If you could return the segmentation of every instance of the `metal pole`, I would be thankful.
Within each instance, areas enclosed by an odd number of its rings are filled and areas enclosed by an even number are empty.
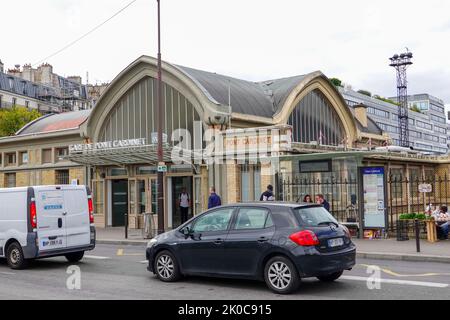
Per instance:
[[[419,224],[419,220],[417,219],[415,219],[415,225],[416,241],[416,248],[418,253],[422,252],[421,251],[420,246],[420,235]]]
[[[160,0],[157,0],[158,18],[158,71],[157,92],[158,118],[158,147],[158,162],[160,163],[164,161],[163,152],[163,148],[162,133],[163,129],[164,117],[164,112],[162,102],[162,70],[161,47],[161,38],[160,15]],[[164,172],[158,172],[157,178],[158,190],[158,234],[164,233],[165,229],[164,220]]]

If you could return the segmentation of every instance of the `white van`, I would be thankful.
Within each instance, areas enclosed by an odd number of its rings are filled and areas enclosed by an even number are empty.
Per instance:
[[[9,266],[13,269],[25,269],[28,260],[59,256],[64,256],[71,262],[78,262],[83,258],[84,252],[95,249],[95,232],[92,200],[90,190],[85,186],[38,186],[6,189],[0,189],[0,257],[6,258]]]

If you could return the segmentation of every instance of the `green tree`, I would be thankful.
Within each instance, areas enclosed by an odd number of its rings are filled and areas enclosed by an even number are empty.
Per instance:
[[[0,137],[12,136],[23,127],[30,122],[42,116],[37,110],[31,110],[31,111],[24,107],[14,107],[10,109],[4,109],[0,110]]]
[[[366,90],[358,90],[357,92],[364,95],[371,97],[372,97],[372,93]]]
[[[336,78],[331,78],[330,80],[335,87],[342,87],[342,81],[340,79]]]

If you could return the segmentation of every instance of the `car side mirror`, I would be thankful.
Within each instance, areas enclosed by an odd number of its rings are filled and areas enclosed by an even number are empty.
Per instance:
[[[180,230],[180,231],[186,238],[192,235],[192,232],[190,228],[188,227],[186,227]]]

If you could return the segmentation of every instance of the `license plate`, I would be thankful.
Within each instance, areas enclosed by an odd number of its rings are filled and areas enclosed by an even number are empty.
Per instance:
[[[59,246],[63,244],[62,241],[62,239],[58,240],[52,240],[48,241],[50,240],[45,241],[44,239],[43,243],[43,247],[46,247]]]
[[[328,246],[331,248],[339,247],[344,245],[344,240],[341,238],[336,238],[338,239],[334,239],[328,240]]]

